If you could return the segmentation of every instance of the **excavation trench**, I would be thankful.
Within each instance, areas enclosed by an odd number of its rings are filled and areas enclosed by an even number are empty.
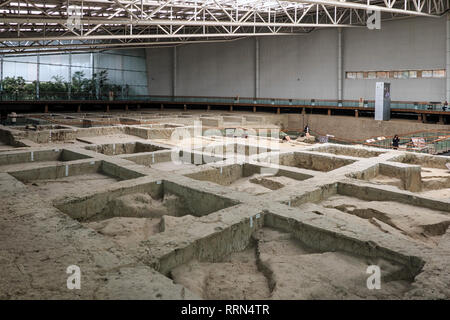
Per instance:
[[[169,275],[177,283],[181,284],[204,299],[399,299],[406,291],[410,289],[411,281],[409,272],[402,266],[382,258],[371,258],[356,256],[340,251],[328,251],[318,250],[307,246],[295,238],[292,233],[269,227],[263,227],[253,233],[246,248],[241,251],[233,252],[214,262],[203,261],[199,259],[194,259],[172,269]],[[368,266],[374,264],[379,265],[383,271],[383,290],[368,290],[366,284],[367,276],[366,271]]]

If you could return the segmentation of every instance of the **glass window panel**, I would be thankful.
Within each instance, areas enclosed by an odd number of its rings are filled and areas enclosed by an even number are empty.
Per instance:
[[[423,70],[422,73],[422,78],[431,78],[433,76],[433,72],[429,70]]]

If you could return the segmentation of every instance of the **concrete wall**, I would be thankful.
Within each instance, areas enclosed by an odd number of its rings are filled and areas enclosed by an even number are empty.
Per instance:
[[[445,69],[446,63],[446,30],[445,17],[438,19],[416,18],[383,22],[380,30],[371,31],[365,28],[361,29],[345,29],[343,39],[343,65],[344,71],[369,71],[398,70]],[[387,79],[386,81],[391,83],[391,96],[393,100],[442,101],[446,100],[445,95],[445,78],[440,79]],[[375,90],[375,82],[380,80],[362,80],[344,79],[344,99],[357,99],[361,97],[373,97]]]
[[[435,130],[448,130],[448,125],[428,124],[417,122],[399,120],[381,121],[376,121],[371,118],[360,118],[344,116],[332,116],[312,114],[290,114],[288,117],[288,123],[287,127],[290,129],[299,129],[304,128],[307,123],[313,132],[317,132],[322,135],[331,134],[337,138],[353,140],[358,140],[381,136],[392,136],[396,134],[405,134],[418,131]]]
[[[260,43],[259,58],[260,75],[259,84],[259,97],[337,99],[337,28],[316,30],[309,34],[294,36],[280,36],[259,38]],[[343,72],[350,71],[389,71],[413,69],[445,69],[446,44],[445,17],[437,19],[423,18],[414,18],[382,22],[380,30],[369,30],[365,28],[343,29]],[[255,38],[230,42],[177,46],[176,96],[230,96],[255,97]],[[445,78],[441,79],[387,79],[391,84],[392,100],[442,101],[445,97]],[[147,49],[149,88],[151,95],[166,95],[172,93],[173,53],[172,48]],[[343,80],[343,99],[374,98],[376,80]]]

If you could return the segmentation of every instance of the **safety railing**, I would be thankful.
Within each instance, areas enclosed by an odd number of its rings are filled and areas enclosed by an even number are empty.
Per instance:
[[[121,101],[142,101],[148,103],[163,103],[168,104],[172,103],[181,104],[208,104],[239,105],[278,106],[287,107],[291,106],[295,107],[302,106],[310,107],[335,108],[343,107],[352,108],[374,108],[375,104],[374,100],[366,100],[362,101],[356,100],[335,100],[313,99],[294,99],[272,98],[230,97],[190,96],[171,96],[149,95],[137,95],[121,94],[111,95],[107,93],[96,94],[91,92],[74,92],[70,93],[64,92],[52,92],[40,93],[39,98],[34,94],[30,94],[22,92],[10,93],[4,92],[0,94],[0,101],[43,101],[106,101],[110,100]],[[442,103],[434,102],[391,101],[391,109],[412,110],[443,111],[450,112],[450,109]]]

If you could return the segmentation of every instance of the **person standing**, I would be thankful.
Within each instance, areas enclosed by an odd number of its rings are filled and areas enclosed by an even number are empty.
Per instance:
[[[400,140],[397,134],[396,134],[393,139],[392,143],[394,151],[395,150],[397,150],[399,146],[399,142]]]

